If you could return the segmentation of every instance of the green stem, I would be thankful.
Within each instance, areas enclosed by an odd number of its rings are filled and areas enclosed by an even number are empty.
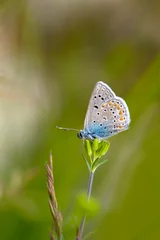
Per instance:
[[[93,182],[94,175],[94,171],[93,173],[91,170],[88,184],[87,199],[89,201],[91,194]],[[85,214],[81,222],[80,227],[78,233],[78,237],[77,235],[76,240],[81,240],[82,238],[84,227],[86,219],[86,214]]]
[[[91,171],[90,174],[88,185],[87,197],[88,201],[89,201],[91,194],[93,182],[94,174],[95,173]]]

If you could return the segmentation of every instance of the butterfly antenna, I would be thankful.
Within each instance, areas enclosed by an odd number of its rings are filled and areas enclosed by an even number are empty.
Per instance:
[[[70,128],[65,128],[57,126],[55,127],[58,129],[59,129],[67,131],[75,131],[79,132],[79,130],[78,129]]]

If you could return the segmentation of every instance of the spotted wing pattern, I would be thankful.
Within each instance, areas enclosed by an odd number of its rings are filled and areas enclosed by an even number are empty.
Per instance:
[[[84,130],[90,134],[98,138],[104,138],[104,139],[116,134],[127,129],[130,122],[130,116],[129,111],[127,105],[123,99],[121,98],[116,96],[115,94],[108,85],[102,82],[98,82],[95,87],[91,96],[86,116],[84,126]]]

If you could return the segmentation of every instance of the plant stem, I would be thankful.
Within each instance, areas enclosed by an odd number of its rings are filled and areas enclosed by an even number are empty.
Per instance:
[[[91,171],[90,174],[88,185],[87,198],[89,202],[89,200],[91,195],[93,180],[94,176],[94,172]]]
[[[63,222],[62,216],[60,210],[59,212],[58,203],[56,197],[54,185],[53,165],[52,158],[52,153],[50,153],[50,157],[49,161],[46,165],[47,184],[49,199],[49,205],[51,214],[53,221],[53,225],[52,230],[50,234],[50,239],[52,240],[59,239],[57,240],[61,240],[63,239],[62,230],[62,220]]]
[[[94,176],[94,172],[92,170],[90,173],[88,185],[87,196],[87,200],[89,201],[91,195],[93,180]],[[77,235],[76,240],[81,240],[82,238],[84,227],[86,219],[86,214],[85,214],[81,222],[80,227],[78,233],[78,237]]]

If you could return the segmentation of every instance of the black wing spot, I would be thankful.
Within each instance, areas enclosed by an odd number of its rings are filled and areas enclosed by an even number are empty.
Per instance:
[[[99,106],[95,105],[94,108],[98,109],[98,107]]]
[[[101,100],[104,101],[104,98],[102,96]]]
[[[113,111],[112,113],[114,114],[116,112]]]
[[[113,121],[116,122],[116,120]]]
[[[106,109],[103,110],[106,112]]]
[[[109,132],[112,134],[114,132]]]
[[[103,117],[104,120],[106,120],[106,117]]]
[[[97,98],[95,95],[94,98]]]
[[[104,129],[107,129],[107,127],[104,127]]]
[[[95,123],[97,121],[94,120],[93,122]]]
[[[102,126],[102,123],[99,125]]]
[[[114,109],[110,108],[110,112],[111,111]]]
[[[101,95],[98,96],[101,97]]]
[[[101,113],[97,112],[97,116],[98,115]]]

